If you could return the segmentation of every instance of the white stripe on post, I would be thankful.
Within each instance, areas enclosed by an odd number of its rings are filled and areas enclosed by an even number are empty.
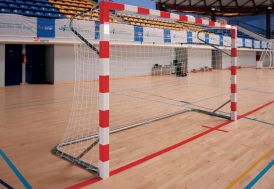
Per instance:
[[[231,25],[227,25],[226,23],[225,28],[227,29],[231,29],[233,27]]]
[[[109,41],[110,29],[110,25],[106,23],[107,24],[100,24],[100,28],[104,28],[102,29],[100,29],[100,41]]]
[[[236,121],[237,119],[237,111],[231,111],[230,115],[231,119],[232,120]]]
[[[99,59],[100,67],[100,74],[103,75],[110,75],[110,71],[109,58],[101,58]]]
[[[109,128],[99,128],[99,138],[100,144],[104,145],[109,144],[109,133],[108,135],[109,131]]]
[[[126,5],[125,3],[125,11],[134,12],[132,13],[137,13],[138,11],[138,7],[130,5]]]
[[[209,24],[209,20],[203,19],[202,20],[202,24],[206,26],[210,25]]]
[[[109,171],[110,173],[109,166],[109,161],[105,161],[103,162],[99,160],[99,171],[100,169],[99,176],[103,179],[107,179],[109,176]]]
[[[231,57],[231,66],[237,66],[237,57]]]
[[[231,84],[237,84],[237,76],[235,75],[231,75]]]
[[[171,19],[178,20],[180,19],[180,15],[178,14],[171,13],[170,16]]]
[[[99,110],[109,110],[109,93],[99,93]]]
[[[196,19],[195,21],[195,17],[187,15],[188,19],[188,22],[195,23]]]
[[[235,47],[237,42],[236,39],[232,39],[231,37],[231,47]]]
[[[149,9],[149,15],[156,16],[160,16],[160,11],[159,10]]]
[[[233,93],[235,94],[231,95],[231,101],[233,102],[237,102],[237,94]]]
[[[220,28],[221,26],[222,25],[218,22],[215,22],[215,27]]]

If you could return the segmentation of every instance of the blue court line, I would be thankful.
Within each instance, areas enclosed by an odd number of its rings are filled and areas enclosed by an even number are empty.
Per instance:
[[[0,184],[1,184],[7,188],[8,189],[15,189],[12,187],[8,184],[2,180],[0,178]]]
[[[274,158],[259,174],[243,189],[251,189],[261,178],[265,175],[267,171],[269,171],[274,164]]]
[[[21,182],[25,187],[27,189],[32,189],[31,185],[29,184],[19,171],[11,161],[1,149],[0,150],[0,156],[2,156],[2,157],[8,165],[10,168]]]

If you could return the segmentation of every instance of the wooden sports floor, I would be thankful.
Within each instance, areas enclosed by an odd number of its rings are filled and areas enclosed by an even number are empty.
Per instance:
[[[147,189],[155,188],[164,189],[176,188],[185,189],[220,189],[239,188],[274,189],[274,70],[259,70],[248,68],[243,68],[238,70],[238,108],[239,120],[235,122],[195,112],[188,112],[118,133],[111,135],[110,142],[111,153],[110,153],[112,176],[107,180],[96,179],[96,175],[69,163],[51,154],[51,149],[60,142],[67,126],[72,102],[73,90],[73,84],[37,85],[24,85],[0,89],[0,188],[8,188],[7,185],[15,189],[25,188],[29,184],[29,188],[42,189],[82,188],[89,189]],[[149,77],[142,77],[132,79],[145,84],[141,94],[130,93],[131,97],[135,95],[139,100],[131,104],[131,109],[123,114],[115,114],[115,106],[111,110],[116,117],[112,117],[114,123],[120,120],[125,121],[131,117],[147,115],[151,112],[169,111],[169,104],[185,101],[193,103],[197,107],[205,107],[214,109],[229,99],[230,72],[226,70],[218,71],[194,73],[184,78],[176,78],[172,76],[154,76],[149,78],[149,84],[144,83]],[[142,99],[156,100],[167,104],[151,106],[141,111]],[[117,80],[115,84],[131,85],[132,78],[126,81]],[[150,84],[155,82],[162,86],[162,90],[150,88]],[[116,97],[111,100],[114,104],[119,101],[125,102],[127,98],[118,99]],[[229,104],[220,110],[224,112],[229,112]],[[158,95],[156,99],[148,99],[153,97],[152,93]],[[174,86],[169,83],[175,80]]]

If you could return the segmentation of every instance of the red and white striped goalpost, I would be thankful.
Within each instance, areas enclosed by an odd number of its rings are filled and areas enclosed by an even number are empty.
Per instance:
[[[109,76],[110,70],[109,66],[110,50],[109,34],[110,34],[109,24],[110,20],[110,11],[108,2],[100,2],[100,35],[99,50],[99,54],[101,69],[99,77],[99,176],[104,179],[109,178]]]
[[[236,43],[237,37],[237,27],[233,26],[231,28],[231,97],[230,101],[231,105],[231,120],[237,120],[237,53],[237,47]]]
[[[101,69],[99,77],[99,176],[103,179],[108,179],[110,171],[109,166],[109,128],[110,124],[109,113],[110,115],[109,106],[109,97],[110,85],[109,80],[110,76],[110,67],[109,63],[110,57],[110,11],[126,11],[139,14],[146,15],[157,16],[163,18],[168,18],[184,22],[194,23],[195,24],[207,26],[214,28],[219,28],[231,30],[231,88],[230,86],[231,94],[230,98],[231,102],[231,120],[237,120],[237,47],[236,43],[237,35],[237,27],[221,23],[198,18],[191,17],[186,15],[180,15],[172,13],[140,7],[128,5],[105,1],[104,0],[100,2],[100,31],[99,54]]]

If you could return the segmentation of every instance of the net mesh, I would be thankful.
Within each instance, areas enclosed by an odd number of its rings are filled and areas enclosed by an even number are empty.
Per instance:
[[[261,53],[260,55],[260,59],[259,60],[261,63],[262,64],[260,68],[265,68],[274,69],[274,51],[273,49],[274,45],[273,45],[274,43],[270,42],[269,43],[269,47],[264,49]]]
[[[191,100],[191,92],[187,94],[187,98],[182,98],[182,95],[185,91],[183,86],[188,82],[181,78],[191,71],[207,71],[212,67],[218,69],[222,69],[222,50],[210,47],[207,43],[201,41],[198,43],[204,47],[200,48],[189,48],[183,45],[158,44],[152,43],[120,44],[111,44],[110,52],[110,132],[113,133],[164,118],[185,111],[190,110],[189,104],[185,102]],[[98,80],[100,67],[98,54],[84,43],[75,44],[75,77],[74,94],[71,112],[67,128],[61,142],[57,146],[59,155],[75,163],[81,163],[87,167],[91,165],[97,166],[98,158],[98,132],[99,128],[98,120],[99,116],[98,107]],[[204,33],[205,28],[201,28]],[[195,37],[198,38],[197,31]]]

